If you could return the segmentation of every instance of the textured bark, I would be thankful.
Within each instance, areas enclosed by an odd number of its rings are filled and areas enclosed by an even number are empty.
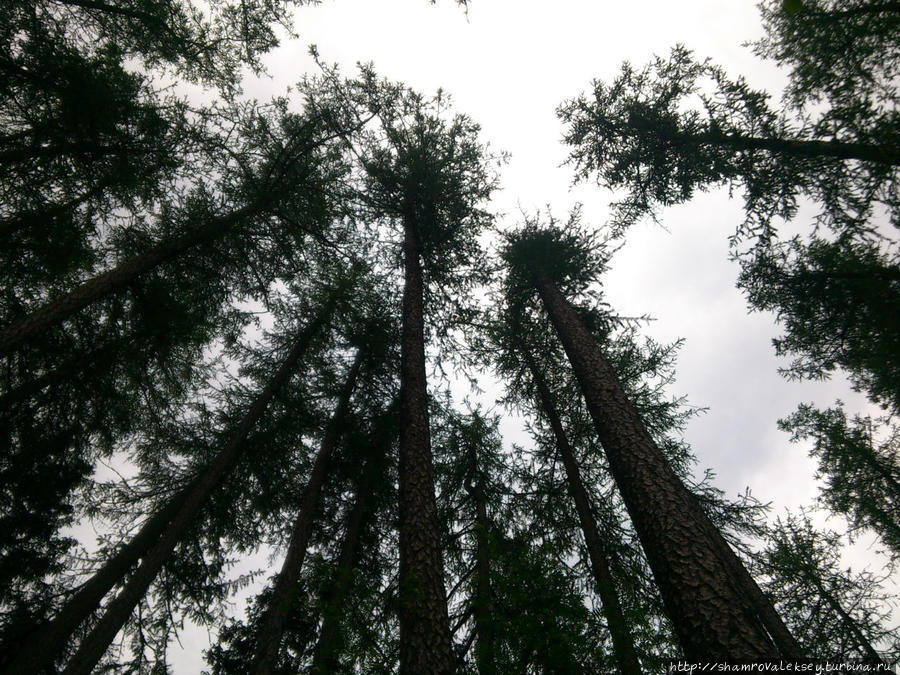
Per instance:
[[[185,235],[153,247],[105,272],[86,281],[76,288],[34,310],[29,314],[0,331],[0,355],[8,353],[20,347],[28,340],[71,317],[84,308],[107,296],[121,291],[136,279],[150,270],[177,257],[189,249],[202,243],[213,240],[223,235],[241,219],[252,211],[252,207],[245,207],[227,215],[220,217]]]
[[[692,660],[727,659],[759,660],[779,657],[779,651],[766,630],[753,602],[746,597],[744,584],[734,574],[732,562],[723,554],[727,545],[694,496],[686,489],[648,433],[639,416],[627,398],[615,373],[575,311],[545,272],[536,269],[534,277],[536,286],[567,354],[580,385],[612,473],[645,551],[668,613],[687,658]]]
[[[370,462],[365,462],[357,485],[355,502],[349,515],[333,582],[323,598],[323,623],[314,650],[314,656],[309,675],[327,675],[338,672],[338,641],[340,626],[339,611],[344,601],[358,556],[360,538],[367,513],[372,481]]]
[[[475,525],[476,547],[476,593],[474,601],[474,626],[476,637],[475,655],[479,675],[493,675],[497,672],[496,661],[496,647],[494,625],[494,616],[490,578],[490,568],[491,560],[489,542],[490,523],[487,514],[483,475],[477,470],[477,457],[474,449],[469,450],[470,469],[463,486],[474,502],[476,514]],[[477,476],[474,483],[470,480],[473,476]]]
[[[615,659],[620,672],[624,675],[641,675],[642,671],[636,655],[633,638],[624,616],[617,589],[613,580],[607,555],[591,508],[589,499],[581,478],[579,469],[549,388],[530,351],[524,347],[522,354],[538,390],[539,404],[551,426],[566,473],[569,491],[573,498],[588,551],[592,570],[613,644]]]
[[[312,322],[306,326],[276,373],[255,400],[226,445],[179,499],[175,514],[152,546],[140,554],[141,562],[121,591],[108,606],[98,622],[84,640],[64,671],[65,675],[89,674],[141,599],[211,494],[227,477],[239,458],[244,441],[278,391],[288,380],[311,340],[328,321],[340,296],[345,289],[343,285],[334,291],[328,301]]]
[[[271,672],[275,665],[283,634],[285,622],[297,593],[297,584],[307,550],[322,490],[337,443],[340,437],[352,394],[356,384],[363,358],[363,351],[359,350],[350,369],[334,412],[327,426],[302,499],[300,509],[294,523],[286,556],[264,615],[255,636],[256,647],[251,672],[257,675],[263,675]]]
[[[400,631],[400,672],[404,675],[444,675],[454,671],[449,623],[444,584],[439,525],[435,500],[433,467],[430,441],[424,343],[423,277],[416,231],[413,223],[408,220],[404,224],[403,250],[405,281],[402,303],[400,447],[399,475]]]

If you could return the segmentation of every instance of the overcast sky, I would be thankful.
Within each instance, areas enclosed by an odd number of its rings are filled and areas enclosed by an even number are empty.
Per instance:
[[[425,0],[325,0],[320,6],[303,8],[296,13],[299,40],[287,41],[266,59],[271,77],[247,82],[247,94],[263,100],[279,94],[315,67],[307,53],[309,44],[316,44],[322,61],[339,64],[344,74],[353,74],[356,62],[372,62],[381,76],[402,82],[428,95],[441,88],[451,95],[456,110],[467,114],[482,126],[482,138],[496,150],[510,153],[492,209],[512,225],[520,213],[549,207],[562,218],[576,202],[584,203],[584,223],[604,224],[610,195],[590,184],[571,189],[572,170],[562,164],[566,155],[555,106],[587,89],[593,78],[608,80],[616,75],[624,59],[642,67],[654,54],[665,55],[676,42],[686,45],[699,57],[710,57],[732,75],[743,75],[752,86],[778,93],[785,79],[772,64],[759,61],[743,43],[761,36],[757,7],[751,2],[713,0],[612,2],[504,0],[472,0],[467,13],[450,0],[431,5]],[[605,282],[605,292],[614,309],[625,315],[651,314],[655,319],[644,332],[664,341],[685,337],[672,392],[710,410],[690,423],[686,435],[699,459],[698,475],[706,466],[718,473],[716,484],[732,498],[749,486],[761,501],[773,501],[773,514],[811,504],[817,493],[807,446],[788,443],[787,435],[776,430],[776,420],[792,412],[801,401],[813,401],[825,408],[840,396],[855,410],[864,410],[865,402],[840,379],[824,383],[790,383],[779,376],[771,340],[778,333],[770,315],[747,315],[746,303],[734,286],[738,268],[728,261],[727,239],[741,219],[741,203],[721,191],[700,196],[689,204],[663,212],[664,229],[646,222],[632,229]],[[175,644],[172,657],[177,673],[197,673],[202,667],[203,632],[191,631],[182,636],[183,651]],[[870,539],[864,539],[847,558],[848,564],[882,566]]]

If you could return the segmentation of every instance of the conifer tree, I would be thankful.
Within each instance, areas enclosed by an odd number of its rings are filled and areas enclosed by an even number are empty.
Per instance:
[[[851,569],[841,570],[839,558],[841,549],[840,537],[836,533],[817,530],[805,514],[794,516],[789,514],[785,519],[777,519],[767,540],[767,545],[757,560],[758,567],[770,578],[765,588],[812,659],[843,660],[849,657],[863,658],[869,662],[894,661],[900,654],[900,634],[888,627],[889,613],[884,609],[887,598],[880,586],[880,580],[869,572],[853,573]]]
[[[310,339],[327,323],[335,305],[346,291],[347,280],[343,280],[324,303],[318,313],[298,335],[296,341],[276,372],[257,397],[224,447],[206,468],[146,521],[139,532],[87,582],[76,593],[54,619],[34,632],[9,668],[10,673],[28,669],[35,670],[51,663],[82,621],[97,608],[101,600],[113,586],[122,581],[137,560],[141,563],[112,603],[105,610],[101,619],[84,640],[67,666],[67,672],[90,672],[128,617],[210,494],[228,474],[238,457],[245,439],[281,386],[290,378]]]
[[[349,114],[359,119],[369,110],[379,125],[346,141],[355,147],[365,171],[365,186],[360,195],[364,216],[372,223],[383,223],[399,231],[403,290],[401,305],[400,414],[400,653],[401,673],[448,673],[453,667],[436,508],[428,416],[425,343],[426,320],[425,301],[429,301],[429,322],[445,326],[459,304],[452,296],[474,281],[464,276],[482,257],[475,240],[488,218],[480,206],[494,187],[486,165],[488,158],[477,139],[478,127],[461,114],[450,118],[440,94],[431,101],[398,85],[378,81],[372,70],[364,69],[359,80],[341,84],[333,72],[320,83],[310,82],[304,92],[315,110],[316,100],[339,100],[353,102]]]
[[[648,559],[679,640],[688,658],[712,657],[762,659],[791,654],[792,645],[776,633],[775,642],[765,626],[773,621],[757,605],[753,595],[746,595],[747,581],[740,571],[744,569],[697,501],[675,474],[625,394],[614,371],[561,289],[577,288],[591,281],[599,265],[576,236],[532,225],[511,236],[503,255],[509,267],[507,283],[511,296],[526,299],[538,294],[572,365],[617,484]]]

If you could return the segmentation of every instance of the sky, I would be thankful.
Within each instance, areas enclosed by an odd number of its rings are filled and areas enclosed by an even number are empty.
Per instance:
[[[605,224],[610,195],[593,184],[572,186],[573,170],[564,164],[567,152],[561,141],[563,129],[554,112],[559,103],[588,89],[592,79],[611,80],[626,59],[639,67],[679,43],[722,66],[731,76],[743,75],[752,86],[773,92],[776,102],[785,78],[773,64],[759,60],[744,43],[762,36],[756,5],[742,0],[718,0],[609,2],[508,0],[471,0],[467,12],[450,0],[326,0],[320,5],[297,9],[295,28],[300,38],[287,40],[264,59],[270,76],[247,79],[245,94],[263,100],[282,94],[305,73],[317,72],[307,48],[314,43],[323,62],[338,64],[345,74],[352,75],[358,62],[371,62],[381,76],[402,82],[428,96],[440,88],[450,95],[455,107],[481,125],[483,142],[511,157],[501,172],[501,188],[489,207],[509,227],[522,216],[548,207],[563,219],[576,202],[584,204],[584,223]],[[709,410],[691,421],[685,434],[699,460],[697,476],[708,466],[718,475],[715,484],[733,498],[748,487],[759,500],[773,503],[773,515],[812,504],[818,491],[807,445],[789,443],[788,435],[776,429],[776,420],[791,413],[800,402],[812,401],[825,408],[841,397],[852,411],[866,411],[865,401],[841,378],[815,383],[786,382],[776,370],[786,364],[775,357],[771,339],[779,334],[771,314],[748,314],[746,303],[735,286],[737,266],[728,260],[728,238],[742,218],[741,202],[719,190],[699,196],[688,204],[662,212],[661,225],[642,223],[631,229],[603,284],[607,300],[621,315],[652,315],[645,333],[665,342],[685,338],[671,392]],[[202,651],[208,639],[205,631],[188,629],[170,654],[175,673],[198,673],[202,668]],[[848,553],[845,564],[882,566],[871,538],[863,538]],[[507,441],[523,442],[517,424],[504,425]],[[841,521],[817,521],[839,530]],[[253,562],[266,565],[265,554]]]

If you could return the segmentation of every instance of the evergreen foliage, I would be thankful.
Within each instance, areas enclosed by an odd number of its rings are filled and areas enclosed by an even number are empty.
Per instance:
[[[793,516],[765,527],[765,510],[749,492],[733,501],[713,486],[711,470],[698,479],[682,431],[697,410],[669,393],[678,346],[641,337],[643,318],[619,317],[601,288],[619,235],[635,220],[719,184],[743,190],[748,217],[733,240],[751,306],[775,312],[787,331],[775,349],[793,358],[788,375],[819,379],[839,370],[888,413],[875,419],[805,405],[780,424],[798,440],[812,439],[826,505],[858,530],[873,529],[897,562],[900,497],[895,417],[900,409],[897,248],[874,218],[897,219],[896,18],[897,4],[805,0],[792,11],[762,3],[767,36],[754,49],[792,68],[785,108],[681,47],[640,72],[626,65],[618,80],[560,108],[579,175],[625,191],[610,236],[583,225],[579,208],[564,223],[534,215],[515,231],[502,230],[490,208],[501,161],[472,119],[454,111],[445,92],[427,97],[362,65],[354,77],[322,64],[284,97],[258,103],[241,96],[243,74],[258,73],[296,6],[313,1],[11,0],[0,14],[0,423],[0,668],[5,673],[169,673],[171,644],[188,625],[208,629],[210,673],[660,673],[669,658],[900,657],[879,577],[839,569],[840,537]],[[488,374],[506,387],[496,409],[454,400],[452,380]],[[777,219],[792,218],[805,198],[818,202],[820,227],[807,237],[778,241]],[[511,446],[505,424],[523,420],[530,442]],[[264,569],[247,569],[249,557],[268,556]]]

